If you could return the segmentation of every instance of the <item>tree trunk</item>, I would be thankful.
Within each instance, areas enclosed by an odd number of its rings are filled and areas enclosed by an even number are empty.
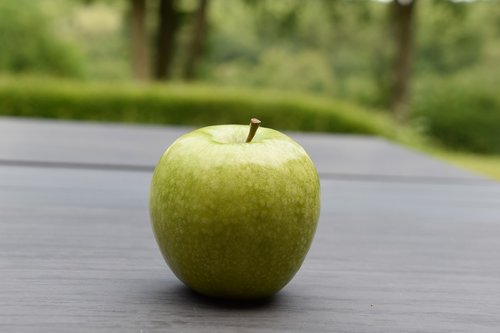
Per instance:
[[[396,48],[391,77],[390,106],[396,117],[400,121],[404,121],[408,118],[409,104],[409,88],[411,77],[411,73],[413,62],[414,32],[414,19],[415,7],[417,0],[394,0],[391,4],[391,12],[393,24],[395,42]]]
[[[189,42],[187,50],[186,61],[184,65],[183,74],[184,79],[191,80],[195,78],[197,65],[203,53],[203,48],[207,33],[208,28],[207,17],[207,11],[209,0],[199,0],[198,6],[194,14],[194,20],[193,29],[190,42]]]
[[[176,36],[178,25],[178,14],[175,5],[175,0],[160,0],[159,17],[159,23],[157,37],[157,50],[156,59],[155,78],[159,80],[169,79],[171,76],[171,67],[175,49]]]
[[[146,9],[146,0],[130,0],[131,16],[131,38],[132,70],[134,78],[141,81],[147,80],[149,76],[149,62],[148,41],[145,23]]]

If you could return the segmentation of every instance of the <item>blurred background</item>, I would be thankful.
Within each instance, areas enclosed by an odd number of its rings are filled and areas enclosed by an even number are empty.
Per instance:
[[[276,129],[377,135],[423,151],[500,180],[500,2],[493,0],[460,1],[442,0],[279,0],[0,0],[0,115],[97,121],[157,124],[177,124],[199,126],[224,123],[245,123],[253,116],[261,118],[266,126]]]

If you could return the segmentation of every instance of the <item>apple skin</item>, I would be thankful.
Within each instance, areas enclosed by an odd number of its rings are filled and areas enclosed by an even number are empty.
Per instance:
[[[314,236],[320,212],[320,184],[318,175],[312,161],[302,147],[286,135],[269,128],[260,128],[251,142],[245,143],[249,126],[237,125],[222,125],[202,128],[181,136],[169,147],[161,158],[154,172],[150,193],[150,214],[155,237],[166,262],[177,277],[193,290],[210,297],[236,299],[255,299],[267,297],[277,292],[291,280],[300,267],[308,251]]]

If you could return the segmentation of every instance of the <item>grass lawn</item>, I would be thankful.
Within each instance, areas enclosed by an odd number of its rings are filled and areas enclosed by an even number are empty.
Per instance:
[[[441,150],[432,152],[433,155],[450,163],[463,168],[483,175],[489,178],[493,179],[500,180],[500,156],[492,155],[481,155],[469,153],[453,152],[451,151]]]

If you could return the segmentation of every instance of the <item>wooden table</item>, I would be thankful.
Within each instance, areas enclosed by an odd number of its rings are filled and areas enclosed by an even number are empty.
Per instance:
[[[365,137],[290,133],[310,153],[322,177],[322,212],[315,240],[302,268],[289,285],[270,300],[254,303],[214,301],[192,293],[173,276],[161,257],[150,228],[147,205],[149,184],[153,167],[166,147],[189,128],[102,125],[1,118],[0,124],[0,332],[65,332],[84,331],[151,332],[158,331],[181,332],[199,331],[212,332],[322,332],[498,332],[500,328],[500,185],[377,138]]]

